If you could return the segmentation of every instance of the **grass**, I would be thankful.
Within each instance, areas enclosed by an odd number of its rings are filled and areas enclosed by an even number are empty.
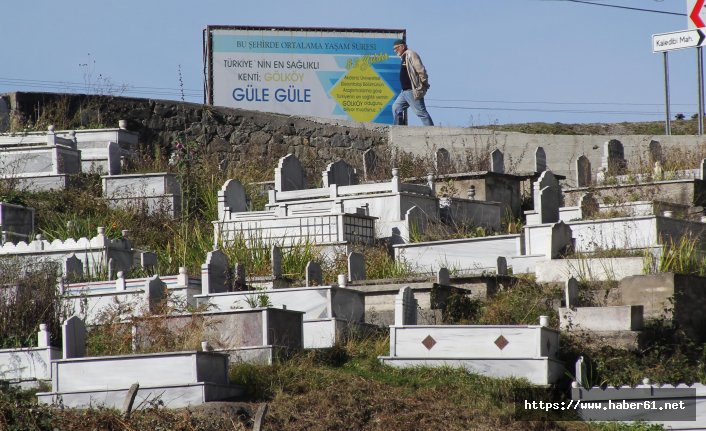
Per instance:
[[[693,235],[685,235],[676,239],[669,237],[663,241],[663,247],[658,257],[656,257],[648,251],[644,252],[643,263],[644,272],[648,274],[670,272],[689,275],[706,276],[706,257],[703,251],[699,247],[700,243],[699,238]]]
[[[663,121],[643,122],[603,123],[570,124],[560,123],[546,123],[538,122],[532,123],[495,125],[479,126],[478,128],[500,131],[518,132],[532,134],[580,135],[625,135],[629,134],[638,135],[663,135],[665,130]],[[695,135],[698,127],[696,119],[688,119],[690,120],[671,121],[671,132],[675,135]]]
[[[249,406],[252,412],[261,401],[269,404],[263,430],[313,431],[336,430],[499,430],[644,430],[661,428],[611,423],[595,424],[573,421],[519,421],[515,419],[514,397],[516,392],[528,388],[528,382],[518,379],[494,379],[451,368],[427,368],[397,369],[382,365],[376,357],[387,354],[388,337],[383,332],[374,335],[353,337],[331,349],[304,352],[287,361],[270,365],[240,364],[232,367],[230,375],[233,382],[243,385],[250,397]],[[29,392],[0,391],[0,430],[40,430],[71,429],[77,431],[104,429],[118,430],[159,429],[218,431],[252,429],[248,419],[231,414],[199,414],[197,409],[166,410],[154,405],[132,413],[128,419],[116,410],[95,408],[90,410],[54,409],[35,405]]]
[[[268,366],[238,364],[231,370],[231,379],[245,386],[253,401],[271,403],[265,429],[273,430],[474,429],[649,429],[640,425],[630,427],[620,424],[599,425],[569,422],[515,422],[511,396],[514,389],[525,387],[527,382],[511,379],[492,379],[452,369],[421,368],[402,370],[382,366],[376,357],[387,354],[389,340],[384,332],[368,337],[355,337],[326,351],[306,351],[287,361]],[[139,159],[133,161],[129,172],[171,171],[183,179],[183,211],[175,221],[163,215],[151,216],[138,209],[118,210],[107,208],[101,196],[100,178],[95,173],[76,176],[77,187],[63,192],[31,193],[10,187],[0,188],[0,196],[37,208],[37,228],[47,239],[95,236],[97,226],[104,226],[109,237],[118,237],[126,228],[135,246],[155,251],[159,259],[158,273],[175,274],[182,265],[192,274],[198,274],[206,254],[213,247],[211,221],[217,219],[217,191],[227,178],[237,178],[244,184],[270,179],[275,162],[261,155],[258,163],[243,163],[220,171],[218,162],[187,143],[174,166],[167,162],[168,149],[143,150]],[[111,409],[74,410],[37,407],[26,393],[0,390],[0,429],[17,430],[52,429],[186,429],[218,430],[247,428],[251,425],[233,416],[200,418],[191,410],[174,411],[151,407],[128,418]],[[661,322],[650,327],[648,348],[636,352],[620,351],[604,347],[593,350],[581,340],[567,342],[562,353],[569,366],[579,353],[589,356],[597,383],[630,383],[647,376],[656,381],[704,381],[704,348],[685,339],[678,329]],[[551,326],[558,326],[554,304],[561,292],[524,279],[482,303],[457,300],[458,310],[473,307],[473,312],[444,317],[450,321],[487,324],[536,324],[540,315],[551,315]],[[132,350],[132,329],[116,318],[127,311],[119,309],[104,317],[104,325],[93,329],[89,337],[90,354],[125,354]],[[148,316],[146,337],[153,339],[145,351],[193,348],[203,330],[197,319],[176,332],[161,319]],[[285,274],[303,279],[303,265],[310,260],[321,260],[326,279],[335,280],[335,274],[346,272],[344,259],[325,260],[309,243],[285,251]],[[395,262],[384,245],[358,249],[365,254],[368,278],[405,278],[417,270],[405,262]],[[388,180],[391,166],[399,167],[401,177],[422,176],[435,171],[433,158],[398,152],[382,157],[373,178]],[[232,263],[246,263],[250,275],[269,274],[269,247],[250,247],[237,242],[227,252]],[[448,171],[487,170],[489,141],[444,169]],[[28,320],[11,318],[21,323],[19,328],[7,327],[1,335],[11,345],[27,345],[37,330]],[[58,340],[60,311],[46,311],[36,299],[31,322],[49,317],[54,340]],[[73,125],[74,118],[49,119],[62,113],[59,105],[57,113],[45,109],[36,123],[44,127],[50,121],[62,129]],[[267,198],[248,185],[252,209],[262,209]],[[3,313],[29,311],[31,295],[19,306],[3,304]],[[507,221],[508,232],[521,231],[521,221]],[[536,130],[569,130],[557,125],[535,125]],[[469,227],[463,235],[477,234]],[[678,267],[664,264],[659,270]],[[308,162],[315,168],[322,160]],[[682,153],[673,164],[688,156]]]
[[[427,368],[397,369],[382,365],[376,357],[387,354],[389,340],[385,333],[351,339],[327,351],[313,351],[302,353],[287,362],[270,366],[239,365],[230,372],[232,380],[245,386],[254,400],[270,402],[265,430],[331,430],[336,429],[359,430],[426,430],[439,429],[454,430],[595,429],[591,425],[571,422],[553,423],[517,422],[514,417],[513,391],[527,387],[527,382],[516,379],[493,379],[450,368]]]

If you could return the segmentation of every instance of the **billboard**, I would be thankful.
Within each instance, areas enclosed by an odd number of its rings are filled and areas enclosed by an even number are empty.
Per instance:
[[[209,26],[204,31],[204,55],[206,79],[206,104],[270,112],[389,124],[393,122],[391,106],[400,90],[399,76],[400,60],[392,49],[394,39],[405,39],[406,30],[243,27]]]

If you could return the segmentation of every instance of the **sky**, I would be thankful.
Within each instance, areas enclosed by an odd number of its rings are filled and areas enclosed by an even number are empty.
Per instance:
[[[127,96],[203,102],[203,64],[202,31],[207,25],[406,29],[408,46],[420,54],[429,74],[431,87],[426,97],[427,107],[437,125],[459,127],[531,122],[578,123],[641,121],[665,121],[665,94],[663,54],[652,52],[652,35],[687,30],[687,0],[586,0],[623,8],[592,5],[568,0],[397,0],[310,0],[297,2],[266,0],[206,0],[202,1],[166,0],[122,0],[118,2],[87,0],[4,0],[0,12],[0,94],[15,91],[100,92]],[[688,117],[698,112],[697,49],[690,48],[669,52],[669,84],[672,116],[682,112]],[[683,15],[639,11],[626,8],[647,9]],[[420,124],[412,114],[410,124]]]

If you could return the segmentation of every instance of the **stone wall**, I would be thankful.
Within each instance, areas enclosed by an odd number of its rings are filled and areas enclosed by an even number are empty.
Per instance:
[[[430,157],[439,149],[447,150],[452,160],[464,159],[468,154],[482,156],[497,148],[505,154],[505,172],[530,172],[534,170],[534,150],[541,145],[545,151],[548,168],[557,174],[567,176],[567,183],[575,187],[576,161],[581,154],[588,158],[595,171],[601,164],[604,143],[613,138],[623,142],[626,159],[646,159],[650,141],[658,140],[664,151],[696,151],[706,145],[706,138],[702,136],[590,135],[539,135],[466,128],[390,126],[250,111],[174,101],[67,94],[15,92],[0,96],[0,132],[7,131],[13,119],[36,122],[38,114],[43,112],[62,117],[66,125],[56,122],[57,129],[103,127],[116,127],[120,119],[129,119],[129,129],[140,132],[141,142],[147,145],[157,145],[169,151],[176,140],[185,138],[198,142],[221,160],[236,161],[256,161],[269,168],[280,157],[292,152],[313,172],[321,172],[327,163],[341,157],[362,171],[362,151],[373,147],[381,155],[387,148]],[[52,104],[60,109],[50,112]]]
[[[15,92],[0,96],[0,132],[10,131],[10,124],[38,124],[43,130],[49,121],[59,129],[106,127],[117,127],[119,120],[128,120],[128,129],[139,132],[141,145],[162,147],[168,154],[176,140],[194,141],[205,147],[208,153],[216,155],[220,161],[238,162],[242,161],[275,162],[278,158],[291,152],[307,164],[318,167],[341,157],[362,169],[362,151],[371,148],[378,148],[387,144],[387,126],[327,120],[211,106],[174,101],[107,96],[92,96],[69,94]]]

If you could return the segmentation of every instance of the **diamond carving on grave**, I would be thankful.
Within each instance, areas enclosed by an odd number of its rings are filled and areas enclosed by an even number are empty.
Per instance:
[[[509,342],[504,336],[500,335],[494,342],[495,345],[501,350],[503,350],[509,343]]]
[[[523,377],[535,384],[547,385],[565,376],[564,364],[557,358],[556,348],[559,344],[559,332],[546,326],[546,316],[541,316],[540,325],[514,325],[501,327],[488,325],[390,325],[390,356],[379,356],[383,364],[401,368],[421,366],[462,368],[472,372],[495,377]],[[504,334],[513,339],[513,347],[506,349],[510,343]],[[439,346],[431,350],[432,341]]]
[[[428,335],[422,342],[422,344],[428,349],[426,350],[431,350],[435,345],[436,344],[436,340],[430,335]]]

